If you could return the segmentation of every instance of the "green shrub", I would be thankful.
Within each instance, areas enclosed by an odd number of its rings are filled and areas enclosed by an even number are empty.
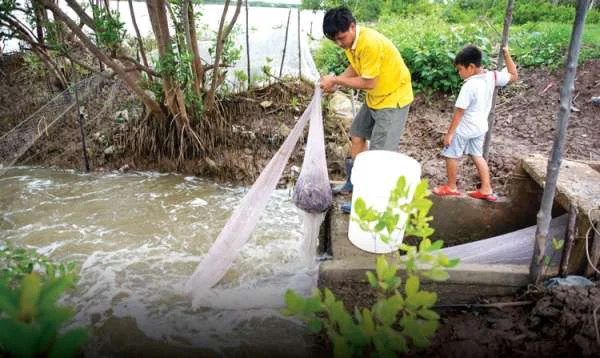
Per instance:
[[[64,324],[74,317],[74,311],[56,304],[66,290],[75,287],[76,277],[74,263],[58,264],[51,261],[45,256],[39,254],[34,250],[14,247],[6,244],[0,251],[0,356],[25,357],[69,357],[74,355],[87,338],[87,330],[80,328],[72,329],[65,332],[61,331]]]
[[[416,188],[412,202],[404,203],[410,191],[404,177],[400,177],[395,188],[391,192],[387,208],[380,213],[367,205],[362,198],[358,198],[355,204],[356,216],[351,219],[358,223],[363,230],[372,233],[373,237],[388,243],[393,232],[402,227],[399,223],[401,215],[406,215],[405,235],[421,238],[419,246],[400,245],[400,249],[406,253],[405,257],[400,257],[396,251],[396,263],[390,263],[383,255],[377,258],[375,273],[367,271],[366,278],[371,287],[377,290],[379,295],[376,303],[371,308],[355,309],[353,314],[347,311],[343,301],[337,300],[329,289],[320,290],[315,289],[312,296],[306,298],[289,289],[285,296],[286,307],[284,314],[297,316],[307,322],[310,330],[314,333],[325,332],[333,345],[334,357],[364,356],[391,357],[408,352],[410,346],[427,347],[439,324],[439,315],[433,310],[438,294],[421,289],[420,276],[436,281],[444,281],[449,277],[446,268],[457,266],[459,259],[450,259],[438,251],[443,245],[442,241],[431,242],[428,238],[433,232],[428,223],[432,218],[427,216],[432,203],[428,198],[427,182],[423,180]],[[406,271],[406,279],[404,283],[397,273],[401,265]]]
[[[343,73],[349,64],[347,58],[342,49],[329,40],[325,39],[321,41],[318,49],[313,56],[317,67],[320,73],[323,74],[335,73],[337,75]]]
[[[544,66],[555,68],[563,65],[566,58],[566,52],[568,48],[572,29],[572,25],[568,24],[552,23],[541,22],[539,23],[532,23],[513,27],[510,46],[516,62],[519,66]],[[600,57],[600,25],[587,25],[583,36],[579,62]]]

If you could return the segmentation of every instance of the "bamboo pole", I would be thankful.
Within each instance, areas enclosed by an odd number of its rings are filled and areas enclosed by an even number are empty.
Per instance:
[[[282,76],[283,65],[284,63],[287,46],[287,41],[289,28],[289,24],[291,15],[291,9],[290,7],[288,14],[286,29],[285,35],[283,52],[282,57],[279,74],[279,78],[283,77]]]
[[[298,78],[301,79],[302,77],[302,64],[301,43],[301,10],[302,9],[298,8],[297,13],[298,26],[297,30],[298,36],[297,35],[298,47],[298,65],[299,73]]]
[[[505,14],[503,30],[502,34],[501,47],[498,54],[497,64],[496,69],[501,71],[504,64],[504,60],[503,53],[502,49],[508,45],[508,37],[510,25],[512,20],[512,16],[513,6],[514,0],[508,0],[506,9]],[[495,107],[497,99],[498,88],[496,86],[493,93],[492,103],[490,112],[488,116],[488,130],[486,134],[485,139],[483,151],[483,157],[487,162],[489,155],[489,148],[491,144],[492,131],[493,129],[495,118]]]
[[[247,67],[247,74],[248,90],[250,89],[251,85],[251,76],[250,57],[249,36],[249,15],[248,0],[246,0],[245,3],[246,25],[246,45]]]
[[[568,55],[565,66],[566,66],[560,98],[560,107],[558,121],[558,128],[549,160],[547,166],[547,172],[542,200],[540,209],[537,215],[537,227],[533,255],[530,268],[530,276],[533,282],[539,283],[542,277],[543,269],[543,261],[551,218],[551,211],[554,200],[557,180],[562,159],[562,154],[570,112],[570,106],[581,43],[581,39],[588,7],[589,0],[578,0],[576,10],[576,14],[571,35]]]

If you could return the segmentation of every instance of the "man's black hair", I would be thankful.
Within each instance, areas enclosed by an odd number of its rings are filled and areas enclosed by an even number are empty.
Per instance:
[[[349,28],[352,23],[356,23],[356,20],[352,14],[352,12],[346,7],[343,6],[339,7],[330,9],[325,13],[323,21],[323,31],[325,36],[330,39],[334,39],[337,34],[341,32],[346,32]]]
[[[464,67],[468,67],[469,64],[473,64],[477,67],[481,67],[482,57],[482,53],[480,49],[473,45],[467,45],[457,54],[454,60],[454,65],[461,65]]]

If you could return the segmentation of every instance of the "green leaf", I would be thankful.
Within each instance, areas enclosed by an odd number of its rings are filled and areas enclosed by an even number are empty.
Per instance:
[[[419,252],[426,252],[430,250],[431,245],[431,241],[428,239],[422,239],[419,245]]]
[[[322,324],[320,320],[317,318],[313,318],[309,320],[308,325],[309,328],[311,332],[315,334],[320,332],[322,328]]]
[[[451,268],[455,267],[459,264],[460,260],[459,258],[453,258],[455,259],[451,259],[450,258],[446,266],[444,267]]]
[[[440,317],[436,312],[428,309],[426,309],[425,308],[420,310],[416,313],[420,316],[428,320],[438,320]]]
[[[443,246],[443,240],[435,240],[437,241],[433,242],[430,248],[430,251],[440,250]]]
[[[564,244],[564,240],[557,240],[556,238],[552,238],[552,245],[554,250],[556,251],[560,250],[563,246]]]
[[[82,329],[74,329],[64,334],[58,338],[49,354],[49,358],[53,358],[72,357],[76,353],[78,349],[87,339],[88,335],[86,330]]]
[[[374,334],[375,330],[375,323],[372,316],[371,311],[365,308],[364,308],[362,312],[362,316],[363,326],[365,330],[366,335],[371,336]]]
[[[2,319],[0,322],[0,346],[9,353],[9,356],[34,356],[35,343],[37,340],[37,332],[33,331],[29,326],[19,321],[8,319]]]
[[[294,313],[301,313],[302,311],[303,303],[304,299],[294,291],[290,289],[288,289],[285,294],[284,299],[286,305],[289,311],[290,311]]]
[[[434,268],[431,270],[423,273],[424,276],[434,281],[440,282],[445,281],[448,279],[449,275],[446,271],[440,268]]]
[[[18,312],[18,293],[10,289],[3,283],[0,286],[0,312],[4,312],[8,315],[12,317],[16,316]]]
[[[387,338],[387,342],[389,343],[391,349],[396,352],[407,353],[408,349],[407,343],[405,337],[400,333],[393,329],[388,327],[384,327],[383,329],[386,334]]]
[[[419,289],[420,284],[419,279],[417,276],[411,275],[407,280],[405,286],[405,292],[408,297],[409,297],[417,293]]]
[[[374,274],[370,271],[367,271],[366,274],[367,278],[369,283],[372,288],[377,288],[378,283],[376,278]]]

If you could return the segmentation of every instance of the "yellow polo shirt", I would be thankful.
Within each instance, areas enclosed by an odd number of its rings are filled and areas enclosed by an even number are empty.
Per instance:
[[[344,49],[345,53],[353,69],[362,77],[368,79],[377,78],[376,85],[373,89],[366,91],[367,106],[372,109],[395,108],[403,107],[413,102],[413,94],[410,73],[396,47],[391,41],[375,30],[356,25],[356,37],[351,49]]]

